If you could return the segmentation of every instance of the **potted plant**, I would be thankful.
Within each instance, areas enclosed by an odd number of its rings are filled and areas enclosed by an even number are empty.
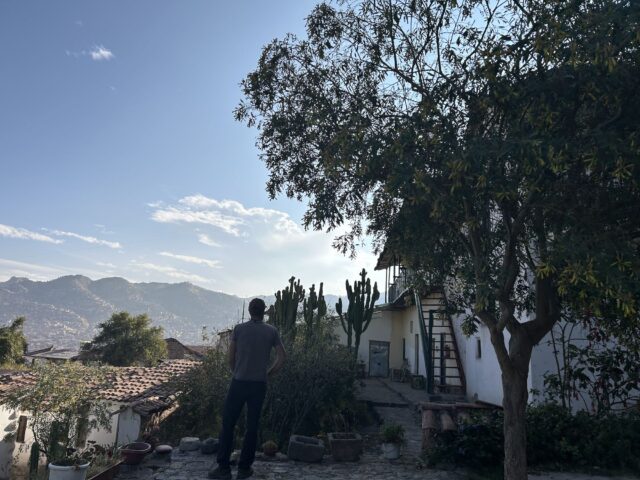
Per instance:
[[[404,443],[404,429],[401,425],[393,424],[384,425],[381,431],[383,457],[390,460],[394,460],[399,458],[401,445]]]
[[[269,440],[265,442],[264,442],[262,446],[262,450],[264,454],[265,455],[269,457],[275,457],[278,451],[278,445],[273,440]]]
[[[28,424],[39,451],[38,455],[44,455],[49,463],[49,480],[85,480],[90,460],[82,455],[86,438],[92,430],[100,428],[110,432],[111,426],[111,419],[108,405],[97,398],[95,389],[104,381],[105,367],[89,367],[73,362],[60,364],[48,363],[34,366],[31,372],[33,381],[29,388],[21,389],[11,392],[7,396],[6,405],[10,408],[27,413],[29,420]]]

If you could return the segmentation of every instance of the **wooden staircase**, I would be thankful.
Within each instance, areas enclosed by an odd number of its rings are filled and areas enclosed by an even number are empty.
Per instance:
[[[438,293],[422,296],[416,293],[415,299],[420,319],[422,332],[426,341],[425,346],[427,350],[431,352],[432,390],[427,386],[429,393],[436,395],[458,395],[463,396],[467,393],[463,368],[450,315],[444,311],[445,307],[445,299],[443,294]]]

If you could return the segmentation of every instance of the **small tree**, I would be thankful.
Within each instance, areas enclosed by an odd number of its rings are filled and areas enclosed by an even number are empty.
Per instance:
[[[362,234],[367,232],[407,265],[425,272],[431,286],[451,281],[448,298],[459,310],[472,312],[467,327],[480,322],[488,329],[499,366],[503,389],[505,476],[509,480],[526,480],[526,430],[527,380],[532,351],[568,308],[615,326],[624,336],[640,319],[638,254],[640,189],[638,161],[640,46],[640,3],[618,0],[599,2],[533,0],[481,1],[401,0],[342,0],[318,5],[308,18],[306,39],[290,35],[266,45],[256,68],[243,82],[244,97],[235,117],[259,128],[258,147],[269,171],[268,194],[309,199],[304,224],[318,230],[352,227],[336,239],[337,248],[353,252]]]
[[[29,425],[36,443],[49,462],[62,462],[71,454],[80,439],[96,428],[101,428],[110,431],[111,423],[108,404],[98,399],[95,388],[105,380],[105,367],[88,367],[72,361],[62,364],[48,363],[34,366],[33,374],[36,382],[28,388],[17,389],[8,394],[5,404],[9,408],[27,412],[29,416]]]
[[[347,295],[349,302],[346,313],[343,315],[342,299],[340,298],[336,305],[336,312],[338,313],[343,329],[347,335],[347,345],[351,349],[352,337],[355,341],[355,347],[353,351],[354,361],[357,361],[361,336],[367,329],[372,319],[373,312],[376,301],[381,297],[375,282],[372,291],[370,279],[366,278],[367,273],[365,269],[360,272],[361,280],[354,282],[353,289],[346,279],[346,285]]]
[[[154,365],[167,356],[167,348],[163,336],[163,329],[159,327],[152,327],[150,318],[145,314],[131,316],[128,312],[114,313],[108,321],[99,325],[99,332],[90,343],[83,346],[83,350],[89,358],[96,359],[115,366],[127,366],[136,365],[147,366]]]
[[[0,364],[17,364],[23,362],[23,356],[27,348],[27,343],[23,331],[23,326],[25,321],[25,317],[19,316],[8,326],[4,327],[0,327]]]

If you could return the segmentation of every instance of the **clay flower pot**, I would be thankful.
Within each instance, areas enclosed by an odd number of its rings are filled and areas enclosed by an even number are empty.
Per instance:
[[[144,442],[135,442],[129,444],[125,446],[121,449],[121,453],[123,458],[123,463],[127,465],[136,465],[142,462],[146,454],[151,451],[151,444]]]

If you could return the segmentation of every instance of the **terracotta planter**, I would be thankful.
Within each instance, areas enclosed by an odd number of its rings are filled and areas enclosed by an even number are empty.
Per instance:
[[[125,446],[121,449],[121,453],[123,458],[123,464],[130,465],[136,465],[142,462],[146,454],[151,451],[151,444],[144,442],[135,442],[129,444]]]
[[[351,462],[358,461],[362,452],[362,438],[359,434],[353,433],[345,433],[339,432],[337,433],[329,433],[328,435],[332,456],[336,462],[345,461]]]
[[[106,468],[97,474],[89,478],[88,480],[113,480],[118,473],[119,473],[121,461],[117,462],[117,463]]]
[[[69,466],[56,465],[52,463],[48,464],[49,473],[48,480],[85,480],[89,466],[88,461],[86,464]]]

